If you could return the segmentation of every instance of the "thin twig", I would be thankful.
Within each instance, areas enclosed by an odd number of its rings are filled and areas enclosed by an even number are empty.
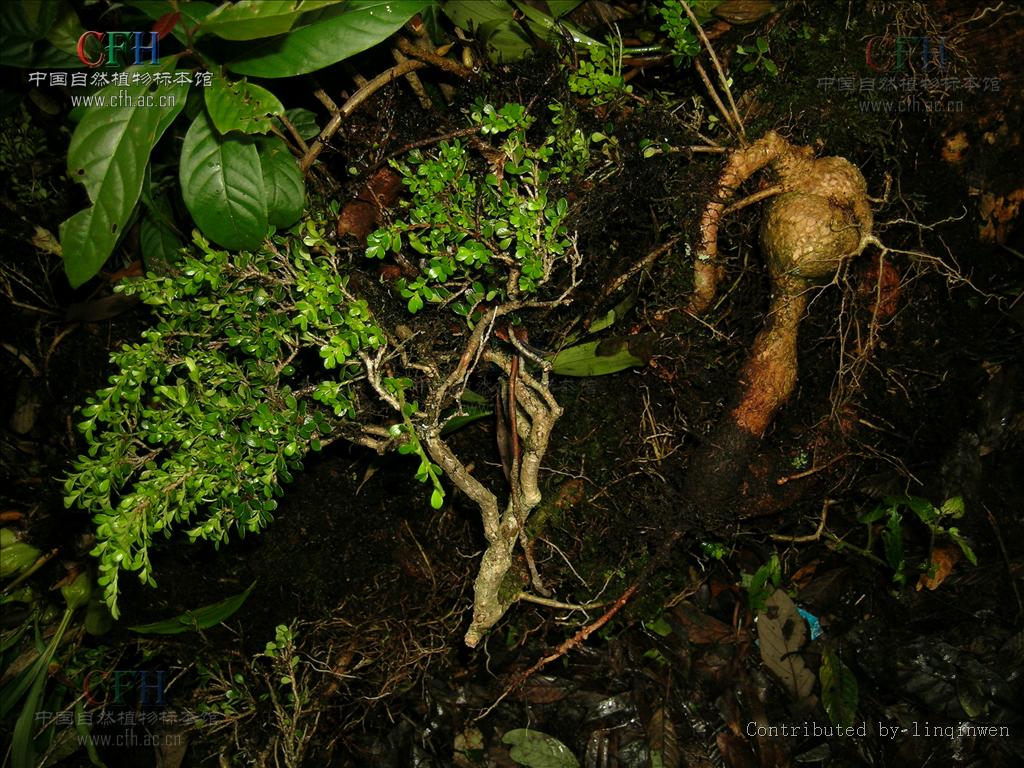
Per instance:
[[[675,544],[683,535],[683,531],[677,530],[668,533],[660,548],[650,560],[636,580],[615,600],[604,614],[592,623],[582,628],[574,635],[561,643],[554,651],[535,662],[531,667],[515,676],[493,703],[473,719],[474,722],[481,720],[493,711],[503,700],[520,687],[531,677],[550,663],[562,657],[585,642],[588,638],[614,618],[648,581],[657,568],[661,565],[671,552]]]
[[[690,8],[688,3],[683,0],[682,5],[689,18],[697,31],[713,63],[732,110],[739,132],[739,136],[743,143],[746,143],[745,129],[732,95],[730,85],[718,58],[700,23]]]
[[[399,37],[397,41],[398,50],[410,57],[423,61],[466,80],[474,75],[473,71],[459,63],[444,56],[452,46],[449,44],[434,51],[418,48],[406,39]]]
[[[828,509],[836,502],[827,498],[823,503],[819,523],[814,534],[795,536],[790,536],[777,534],[773,534],[769,537],[775,541],[795,543],[805,543],[819,540],[826,526]]]
[[[637,273],[650,267],[656,260],[669,251],[682,238],[681,234],[675,236],[651,251],[608,284],[602,292],[601,300],[606,299],[625,285]]]
[[[427,66],[425,62],[414,60],[408,60],[392,67],[379,75],[358,90],[338,109],[333,114],[331,119],[321,132],[319,136],[306,153],[299,165],[305,174],[322,151],[327,143],[337,132],[345,118],[352,114],[362,103],[379,90],[407,73],[423,68]]]
[[[786,191],[786,187],[781,184],[777,184],[759,191],[731,205],[723,210],[721,215],[724,217],[742,209],[748,206],[782,193]]]

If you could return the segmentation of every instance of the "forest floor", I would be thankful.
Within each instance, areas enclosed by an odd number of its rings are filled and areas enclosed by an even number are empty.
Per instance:
[[[284,496],[270,531],[215,549],[173,539],[153,553],[159,589],[129,584],[123,595],[124,624],[142,624],[227,598],[257,583],[248,601],[221,627],[162,640],[141,639],[119,626],[103,638],[75,640],[117,657],[110,668],[166,670],[170,708],[182,711],[217,703],[220,718],[203,727],[158,720],[151,728],[165,738],[162,766],[264,754],[290,727],[305,734],[308,765],[479,766],[562,765],[550,740],[548,762],[515,762],[503,737],[527,727],[562,742],[586,766],[1012,766],[1024,756],[1024,234],[1018,213],[1024,80],[981,38],[962,51],[967,69],[1000,79],[1000,91],[964,93],[957,112],[865,113],[856,94],[823,88],[819,73],[855,77],[849,61],[880,20],[865,13],[845,40],[841,19],[804,10],[777,23],[831,37],[830,44],[779,43],[772,55],[782,74],[734,85],[753,136],[772,128],[860,167],[874,196],[892,179],[890,194],[874,211],[880,238],[897,251],[882,259],[870,248],[837,282],[817,292],[800,331],[798,389],[765,436],[737,493],[732,525],[707,537],[683,536],[620,614],[559,660],[521,682],[517,676],[603,613],[519,602],[474,652],[462,647],[482,538],[474,508],[456,494],[434,512],[404,458],[336,444],[308,462]],[[542,469],[546,505],[533,533],[538,566],[560,601],[614,601],[635,581],[668,534],[686,527],[679,501],[687,462],[719,419],[768,307],[767,275],[757,247],[758,206],[741,211],[722,228],[728,290],[700,321],[681,310],[692,276],[692,257],[681,244],[605,300],[607,283],[677,233],[690,243],[718,170],[716,157],[642,156],[642,138],[686,142],[674,112],[651,98],[642,107],[580,117],[618,140],[609,173],[573,191],[581,202],[575,227],[585,262],[577,303],[531,331],[531,344],[550,348],[583,306],[595,317],[618,305],[627,311],[604,335],[636,340],[646,365],[606,376],[556,379],[551,391],[565,409]],[[57,581],[59,561],[87,553],[90,523],[61,502],[61,477],[82,447],[73,427],[78,407],[106,379],[108,353],[147,326],[146,310],[137,306],[100,320],[80,313],[110,293],[47,289],[45,314],[8,281],[0,359],[0,398],[4,404],[2,508],[18,512],[37,546],[62,552],[36,579]],[[386,149],[452,129],[459,115],[425,116],[400,84],[382,91],[346,131],[344,157],[323,156],[343,178],[347,160],[383,139]],[[268,698],[267,670],[254,661],[280,625],[291,625],[302,666],[302,705],[293,710]],[[461,100],[553,100],[558,61],[499,69]],[[455,444],[480,458],[474,472],[500,482],[494,421],[481,420],[456,433]],[[699,80],[656,69],[633,81],[646,94],[700,92]],[[102,753],[109,767],[151,764],[153,747],[139,744]],[[781,616],[782,670],[765,660],[766,625]],[[715,39],[724,51],[755,33],[737,25]],[[11,264],[56,275],[33,254],[15,253]],[[828,731],[838,719],[853,729],[847,736]],[[802,609],[794,629],[789,604]]]

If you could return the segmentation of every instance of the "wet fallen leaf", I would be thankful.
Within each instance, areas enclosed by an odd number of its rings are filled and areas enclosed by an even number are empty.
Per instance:
[[[652,765],[659,765],[663,768],[677,768],[682,765],[678,741],[674,723],[665,707],[659,707],[653,711],[646,728],[647,733]]]
[[[401,188],[401,177],[390,168],[381,168],[372,175],[354,199],[347,203],[341,211],[337,225],[337,231],[339,235],[351,234],[364,244],[368,235],[377,228],[383,210],[391,206],[396,199]]]
[[[470,726],[455,736],[453,762],[457,768],[475,768],[481,764],[481,759],[484,753],[484,736],[478,727]]]
[[[720,732],[716,738],[718,748],[725,765],[731,768],[757,768],[757,762],[748,745],[743,739],[730,733]]]
[[[10,417],[9,426],[13,432],[19,435],[25,435],[29,433],[35,424],[37,416],[42,406],[41,391],[38,381],[33,379],[24,379],[19,384],[16,394],[14,408]]]
[[[567,695],[564,685],[555,679],[535,678],[523,688],[522,695],[525,700],[536,705],[553,703],[565,699]]]
[[[503,742],[512,746],[508,755],[516,762],[529,768],[579,768],[579,763],[567,746],[552,736],[530,729],[515,729],[505,734]]]
[[[142,300],[136,295],[115,294],[91,301],[73,304],[68,307],[65,314],[65,319],[69,322],[96,322],[113,318],[134,306]]]
[[[702,612],[693,606],[686,603],[681,603],[672,609],[673,615],[685,629],[687,641],[694,644],[713,644],[732,643],[736,638],[736,633],[731,626]]]
[[[954,542],[943,542],[934,547],[931,554],[931,565],[927,572],[921,574],[915,589],[920,592],[925,587],[930,590],[936,590],[950,574],[962,555],[960,547]]]
[[[878,322],[886,320],[894,316],[898,308],[901,291],[901,283],[899,274],[889,261],[884,260],[880,270],[877,262],[873,263],[866,271],[860,287],[860,291],[870,303],[872,313]]]
[[[807,638],[807,625],[793,602],[783,590],[776,590],[766,599],[763,609],[758,613],[757,626],[761,657],[765,664],[780,680],[796,700],[806,700],[814,689],[815,677],[799,654]]]

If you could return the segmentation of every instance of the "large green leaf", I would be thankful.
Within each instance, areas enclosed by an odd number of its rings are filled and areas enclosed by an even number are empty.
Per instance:
[[[190,610],[172,618],[148,624],[129,627],[130,631],[145,634],[179,634],[189,631],[196,631],[212,627],[226,620],[238,610],[246,600],[257,582],[254,581],[245,591],[221,601],[194,610]]]
[[[639,335],[588,342],[569,347],[560,351],[551,358],[552,372],[558,375],[581,377],[599,376],[618,372],[631,367],[645,365],[650,358],[650,348],[651,338],[643,334]]]
[[[202,37],[204,30],[200,23],[218,7],[212,3],[199,0],[191,0],[185,3],[178,0],[127,0],[126,5],[137,9],[154,21],[159,20],[169,13],[180,12],[181,16],[171,33],[180,43],[189,44],[189,38],[185,31],[193,28],[192,40]]]
[[[230,82],[225,77],[214,78],[210,87],[204,89],[204,96],[207,110],[218,132],[222,134],[237,131],[248,134],[270,132],[272,125],[272,116],[284,114],[284,107],[275,95],[259,85],[248,83],[244,78],[240,81]]]
[[[23,2],[7,2],[0,4],[0,65],[37,69],[58,68],[79,68],[83,66],[76,54],[77,39],[84,31],[75,11],[66,0],[23,0]]]
[[[443,12],[458,26],[474,34],[484,45],[489,58],[496,62],[518,61],[533,52],[533,45],[516,19],[516,9],[505,0],[449,0],[442,5]]]
[[[314,24],[298,27],[284,35],[268,40],[228,65],[230,70],[241,74],[271,78],[287,77],[316,71],[368,49],[386,39],[428,4],[429,0],[351,0],[333,14],[326,14]]]
[[[240,41],[269,37],[288,32],[303,13],[339,3],[342,0],[242,0],[233,5],[225,4],[218,8],[203,21],[203,29],[224,39]]]
[[[519,0],[514,0],[516,6],[526,17],[534,33],[543,40],[552,41],[558,39],[563,34],[569,34],[575,44],[589,48],[599,47],[604,48],[604,44],[586,35],[573,25],[563,21],[558,21]]]
[[[182,247],[182,243],[172,225],[173,213],[166,194],[160,194],[147,205],[147,209],[140,222],[139,235],[141,254],[146,270],[162,274],[169,274],[170,267],[177,261],[178,253]]]
[[[158,88],[141,84],[125,87],[112,84],[101,90],[75,130],[68,152],[68,168],[70,177],[84,184],[93,205],[69,218],[60,226],[60,238],[64,256],[65,271],[72,285],[77,287],[95,275],[109,257],[122,234],[139,198],[150,153],[162,134],[185,105],[188,85],[165,86]],[[130,72],[143,71],[147,68],[132,68]]]
[[[559,18],[569,13],[582,3],[582,0],[547,0],[546,3],[550,12],[555,18]]]
[[[47,34],[46,39],[56,49],[74,58],[77,66],[84,66],[77,56],[77,43],[85,30],[75,10],[70,4],[62,3],[59,9],[59,15]]]
[[[268,231],[267,201],[259,155],[255,144],[246,139],[221,138],[215,131],[205,110],[197,116],[186,135],[182,148],[179,170],[183,198],[197,226],[212,241],[230,250],[251,250],[258,246]]]
[[[304,179],[297,159],[291,154],[283,140],[275,136],[264,139],[259,142],[259,152],[266,193],[268,216],[269,223],[281,229],[291,226],[301,217],[305,203],[305,194]]]

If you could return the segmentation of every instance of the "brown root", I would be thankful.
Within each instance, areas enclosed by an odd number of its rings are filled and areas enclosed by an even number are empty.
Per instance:
[[[774,132],[730,154],[700,223],[700,243],[694,269],[694,287],[688,309],[696,316],[707,310],[714,301],[723,270],[718,257],[717,238],[720,221],[732,196],[750,176],[768,165],[778,178],[762,221],[760,239],[771,277],[773,297],[768,317],[741,371],[738,390],[726,415],[692,459],[684,485],[684,499],[705,530],[735,521],[731,501],[741,484],[754,452],[779,410],[791,396],[797,380],[797,341],[799,324],[807,308],[806,292],[813,283],[832,279],[843,264],[870,244],[873,221],[863,176],[849,161],[838,157],[814,158],[810,148],[794,146]]]

